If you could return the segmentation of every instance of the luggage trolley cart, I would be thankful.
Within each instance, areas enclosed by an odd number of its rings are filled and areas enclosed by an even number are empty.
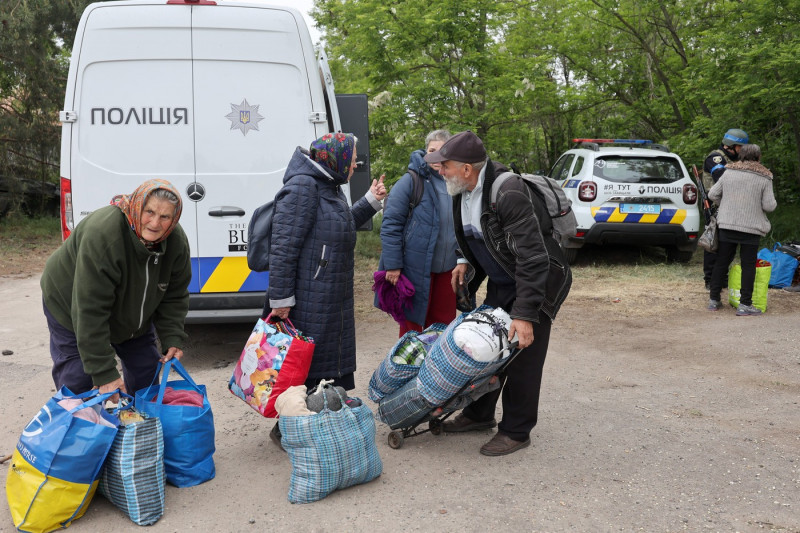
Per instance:
[[[392,431],[388,434],[388,445],[394,450],[402,447],[406,438],[415,437],[429,432],[437,436],[443,433],[442,424],[455,412],[464,408],[485,394],[500,387],[499,377],[520,352],[516,341],[509,345],[510,353],[499,366],[492,366],[465,384],[450,398],[443,405],[431,407],[416,389],[416,380],[412,379],[405,386],[383,399],[379,405],[379,414],[390,412],[397,418],[396,412],[401,412],[397,421],[388,425]],[[419,428],[427,422],[427,429]]]

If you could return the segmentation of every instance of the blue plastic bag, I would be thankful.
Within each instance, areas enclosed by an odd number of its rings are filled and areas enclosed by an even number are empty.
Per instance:
[[[14,525],[21,531],[40,532],[51,531],[68,526],[85,513],[97,488],[100,472],[117,432],[118,420],[101,409],[102,403],[118,391],[102,394],[96,389],[76,395],[63,386],[40,410],[23,430],[12,457],[6,484],[6,494]],[[58,404],[60,400],[79,400],[79,404],[69,410]],[[83,409],[94,410],[93,421],[76,416]]]
[[[215,433],[213,417],[205,386],[196,384],[178,360],[172,358],[164,364],[159,363],[156,378],[163,366],[164,370],[161,383],[135,392],[135,405],[136,409],[161,420],[164,442],[164,461],[167,481],[178,487],[194,486],[214,478],[215,472],[213,457],[215,450]],[[162,404],[167,386],[177,390],[189,390],[199,392],[203,398],[203,407],[195,406]],[[175,370],[183,379],[166,382],[171,369]]]
[[[761,249],[758,253],[758,259],[762,259],[771,263],[772,270],[769,282],[769,287],[776,288],[781,288],[791,286],[794,275],[798,267],[798,259],[778,250],[781,244],[776,242],[772,250],[765,248]]]

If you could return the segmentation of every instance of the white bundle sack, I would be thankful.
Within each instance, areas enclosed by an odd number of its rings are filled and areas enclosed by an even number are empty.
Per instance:
[[[504,358],[509,355],[507,333],[511,323],[511,318],[508,313],[501,308],[496,308],[490,311],[474,313],[457,326],[453,332],[453,341],[473,359],[480,362],[488,362],[496,360],[500,355]]]

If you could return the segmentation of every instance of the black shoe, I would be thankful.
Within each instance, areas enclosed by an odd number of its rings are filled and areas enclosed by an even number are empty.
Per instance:
[[[471,419],[460,413],[449,421],[445,421],[442,425],[443,431],[447,433],[453,433],[483,430],[494,428],[497,424],[494,419],[487,421],[478,422]]]
[[[281,437],[282,437],[277,420],[269,435],[270,439],[283,451],[287,451],[283,447],[281,443]]]

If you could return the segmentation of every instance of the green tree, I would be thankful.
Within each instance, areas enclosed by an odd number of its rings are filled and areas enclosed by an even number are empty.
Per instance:
[[[725,65],[725,69],[713,74],[713,87],[708,96],[722,122],[717,124],[719,131],[731,127],[742,127],[749,133],[751,141],[761,145],[766,165],[773,170],[780,201],[797,201],[800,188],[800,66],[797,61],[800,50],[800,3],[796,0],[745,0],[735,3],[720,3],[715,17],[721,22],[719,26],[703,35],[701,45],[707,52],[707,63]]]
[[[58,178],[60,127],[57,112],[62,108],[69,62],[69,55],[80,15],[89,0],[5,0],[0,5],[0,173],[10,185],[13,202],[19,204],[27,180],[35,180],[41,183],[56,182]]]
[[[521,87],[538,75],[533,72],[523,72],[503,40],[517,8],[511,3],[498,3],[491,0],[433,1],[416,0],[383,2],[372,0],[322,0],[317,2],[314,17],[325,33],[329,55],[340,92],[366,92],[370,99],[370,118],[375,158],[373,166],[395,179],[404,173],[410,150],[421,147],[424,136],[430,130],[443,127],[456,131],[472,129],[485,140],[488,147],[500,159],[513,155],[516,161],[525,162],[534,152],[530,151],[532,133],[528,128],[530,118],[519,95]],[[529,62],[531,69],[537,63]]]

